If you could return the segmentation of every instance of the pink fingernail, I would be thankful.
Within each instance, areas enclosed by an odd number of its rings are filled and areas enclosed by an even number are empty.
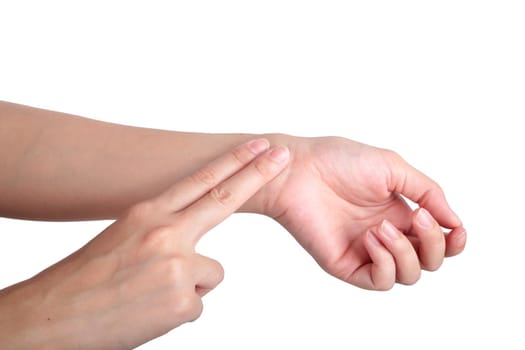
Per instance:
[[[418,223],[424,228],[431,228],[433,225],[433,220],[429,213],[426,209],[422,208],[420,208],[418,213],[417,216]]]
[[[272,149],[270,153],[270,157],[274,162],[279,163],[283,163],[288,160],[289,156],[289,152],[287,148],[285,147],[277,147],[273,149]]]
[[[393,240],[397,239],[399,236],[399,234],[397,230],[389,221],[385,220],[384,220],[381,225],[381,229],[384,234],[389,238]]]
[[[265,150],[268,149],[269,145],[269,141],[265,139],[257,139],[248,142],[247,145],[254,154],[259,154]]]

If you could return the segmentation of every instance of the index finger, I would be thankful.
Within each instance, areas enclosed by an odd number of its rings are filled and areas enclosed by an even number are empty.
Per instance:
[[[285,167],[289,158],[289,152],[287,148],[281,147],[277,147],[266,152],[257,158],[244,168],[231,177],[215,187],[200,199],[179,213],[179,219],[184,228],[183,231],[188,233],[190,241],[194,244],[208,231],[232,214],[237,210],[260,189],[267,183],[277,176]]]
[[[176,212],[190,205],[209,191],[214,187],[231,176],[244,167],[269,148],[269,142],[265,139],[255,139],[234,148],[200,169],[191,175],[177,182],[155,199],[159,203],[159,207],[171,213]]]
[[[421,172],[410,165],[399,156],[390,157],[392,161],[391,168],[391,179],[389,189],[390,190],[401,194],[428,210],[441,226],[449,228],[456,228],[462,225],[461,221],[448,204],[443,191],[437,183]]]

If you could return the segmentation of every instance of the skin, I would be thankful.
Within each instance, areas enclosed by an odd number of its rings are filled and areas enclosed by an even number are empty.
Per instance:
[[[223,280],[222,266],[216,261],[195,253],[195,245],[204,233],[222,221],[236,210],[259,189],[278,174],[285,166],[289,156],[287,149],[281,147],[268,150],[269,143],[265,140],[257,140],[253,143],[236,148],[193,175],[178,182],[159,196],[135,205],[118,220],[80,250],[27,281],[2,291],[0,295],[2,302],[0,348],[8,349],[131,349],[182,324],[197,319],[202,311],[202,297]]]
[[[117,242],[121,236],[114,227],[126,227],[125,220],[135,220],[132,226],[145,227],[161,226],[147,215],[134,215],[149,205],[135,205],[158,196],[176,181],[212,184],[208,190],[224,179],[211,167],[205,165],[243,142],[262,136],[273,146],[289,150],[289,161],[265,185],[255,189],[231,210],[267,215],[282,224],[329,274],[362,288],[388,291],[395,283],[414,284],[419,278],[422,270],[437,270],[446,256],[459,254],[466,244],[466,233],[460,220],[450,207],[439,185],[410,165],[396,153],[337,137],[303,138],[279,134],[256,135],[183,133],[117,125],[0,101],[0,160],[2,164],[0,175],[0,215],[25,219],[68,220],[121,218],[95,239],[97,247],[108,254],[120,244],[127,247],[132,243]],[[42,281],[66,286],[72,267],[51,267],[40,275],[0,292],[0,340],[6,323],[5,315],[22,315],[19,322],[11,322],[9,333],[42,327],[23,317],[25,300],[65,300],[50,296]],[[112,281],[116,285],[127,285],[124,294],[149,296],[156,287],[167,286],[163,278],[147,279],[155,275],[145,268],[133,272],[128,278],[143,279],[133,288],[124,280]],[[90,284],[90,267],[85,267],[86,275],[71,279],[80,282],[77,292],[92,295],[93,303],[105,310],[119,308],[110,293],[95,293],[98,287]],[[106,327],[97,320],[91,320],[81,305],[61,303],[58,307],[66,315],[63,319],[75,319],[86,328],[97,329]],[[106,261],[97,255],[77,252],[56,266],[77,266],[79,258],[87,266],[96,266]],[[169,282],[172,286],[198,263],[188,257]],[[135,332],[116,337],[126,349],[137,344],[126,337],[141,334],[140,325],[147,327],[151,323],[137,321]],[[140,342],[155,337],[185,321],[174,321],[144,335]],[[192,183],[170,197],[186,197],[185,203],[195,202],[197,197],[186,196],[196,184]],[[209,223],[207,229],[220,221],[208,221],[214,210],[205,207],[197,220]],[[145,316],[144,308],[127,309],[127,319],[134,320],[133,315]],[[152,261],[162,254],[164,245],[149,249]],[[57,323],[56,332],[75,325],[71,322]],[[415,201],[420,208],[412,211],[403,198]],[[109,258],[108,274],[116,263]],[[144,229],[143,235],[158,231]],[[151,285],[151,290],[140,289],[145,285]],[[10,310],[15,305],[23,310]],[[79,251],[87,251],[92,243]],[[249,184],[251,178],[242,178]]]
[[[413,284],[418,280],[422,269],[434,271],[442,264],[444,257],[459,254],[464,248],[466,241],[466,232],[458,216],[451,210],[440,187],[432,180],[406,163],[400,156],[391,151],[372,147],[342,138],[316,138],[290,146],[292,156],[291,165],[281,177],[266,187],[270,192],[273,185],[280,189],[265,208],[265,213],[279,221],[316,260],[323,269],[336,277],[362,288],[377,290],[389,290],[396,281],[403,284]],[[419,210],[412,211],[400,194],[421,205]],[[440,226],[450,229],[450,233],[444,234]]]

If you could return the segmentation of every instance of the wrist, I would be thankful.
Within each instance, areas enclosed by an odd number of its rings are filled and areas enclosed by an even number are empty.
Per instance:
[[[288,148],[290,152],[290,158],[288,164],[278,176],[267,184],[260,190],[238,210],[238,212],[253,213],[265,215],[272,217],[279,215],[275,210],[275,204],[279,196],[280,191],[285,182],[292,167],[294,159],[294,151],[299,138],[294,136],[285,134],[272,133],[270,134],[262,134],[258,136],[269,140],[271,147],[279,146],[283,146]]]

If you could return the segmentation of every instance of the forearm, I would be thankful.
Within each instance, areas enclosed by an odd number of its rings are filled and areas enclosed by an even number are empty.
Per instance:
[[[257,136],[245,134],[211,134],[176,132],[118,125],[40,109],[8,103],[0,102],[0,161],[2,165],[0,173],[0,216],[32,219],[65,220],[113,218],[134,203],[155,195],[184,176],[189,174],[234,146]]]
[[[57,326],[52,317],[52,315],[43,311],[44,307],[45,299],[43,291],[36,290],[31,284],[31,279],[9,287],[0,291],[0,348],[5,349],[31,349],[37,347],[41,349],[64,349],[65,340],[71,328],[70,325],[62,323]]]

